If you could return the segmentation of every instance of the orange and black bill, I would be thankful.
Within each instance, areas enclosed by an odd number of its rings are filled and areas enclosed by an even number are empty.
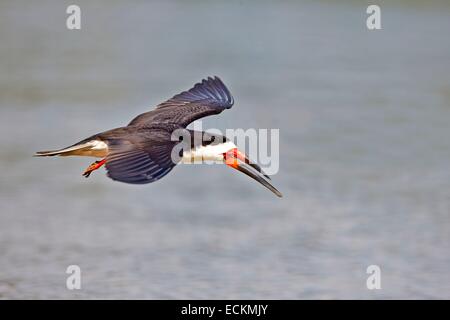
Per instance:
[[[244,154],[237,150],[232,153],[230,152],[226,154],[226,164],[231,167],[243,173],[257,181],[261,184],[267,188],[279,197],[283,197],[282,196],[281,192],[276,189],[265,177],[270,178],[262,171],[260,167],[254,164],[249,162],[247,157]]]

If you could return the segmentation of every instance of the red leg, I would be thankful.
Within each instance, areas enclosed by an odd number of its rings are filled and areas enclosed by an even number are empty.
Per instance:
[[[87,177],[85,178],[89,177],[92,172],[98,169],[105,164],[106,160],[107,159],[102,159],[104,160],[97,161],[93,163],[84,171],[83,176]]]

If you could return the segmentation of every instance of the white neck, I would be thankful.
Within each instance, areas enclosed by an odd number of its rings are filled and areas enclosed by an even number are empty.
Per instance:
[[[224,158],[223,154],[230,150],[231,150],[237,147],[232,141],[228,141],[224,143],[197,147],[197,148],[186,151],[183,152],[183,156],[181,162],[184,163],[196,163],[209,162],[207,163],[216,162],[223,163]]]

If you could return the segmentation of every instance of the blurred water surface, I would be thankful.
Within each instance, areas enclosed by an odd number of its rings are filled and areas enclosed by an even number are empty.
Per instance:
[[[444,2],[382,1],[382,31],[368,31],[365,26],[366,1],[327,2],[211,1],[76,1],[82,10],[82,31],[69,31],[65,27],[67,1],[1,1],[0,6],[0,169],[0,298],[320,298],[450,298],[450,40],[450,7]],[[243,175],[221,166],[181,166],[157,183],[135,187],[110,181],[100,170],[86,180],[80,175],[91,159],[65,158],[32,159],[33,151],[69,145],[99,131],[124,125],[137,115],[208,75],[219,75],[229,87],[237,101],[233,109],[203,122],[205,128],[280,128],[280,172],[273,177],[274,184],[286,195],[281,200]],[[70,291],[65,288],[66,266],[76,264],[82,268],[82,290]],[[366,268],[373,263],[382,269],[382,290],[369,291],[366,287]]]

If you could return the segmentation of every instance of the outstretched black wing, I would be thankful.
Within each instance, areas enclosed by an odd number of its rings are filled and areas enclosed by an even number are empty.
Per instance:
[[[146,141],[141,137],[135,136],[139,138],[135,140],[116,139],[107,141],[108,145],[109,153],[106,159],[106,164],[107,174],[111,179],[127,183],[136,184],[141,184],[150,183],[160,179],[172,170],[177,163],[172,161],[172,150],[176,143],[168,138],[163,136],[159,137],[162,133],[153,132],[152,138],[148,137]]]
[[[143,125],[151,123],[167,123],[176,124],[181,127],[185,127],[192,122],[200,118],[221,113],[223,110],[231,108],[234,102],[233,98],[227,88],[218,77],[208,78],[199,83],[195,84],[193,88],[176,95],[167,101],[160,104],[154,110],[142,114],[133,119],[128,126]]]

